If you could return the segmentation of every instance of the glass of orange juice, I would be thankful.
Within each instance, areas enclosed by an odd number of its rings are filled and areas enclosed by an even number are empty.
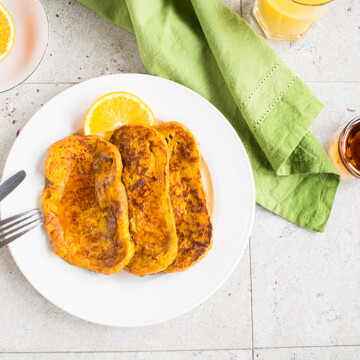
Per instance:
[[[334,0],[256,0],[253,11],[255,17],[266,35],[269,39],[278,40],[296,41],[302,38],[305,34],[315,22],[326,10]]]

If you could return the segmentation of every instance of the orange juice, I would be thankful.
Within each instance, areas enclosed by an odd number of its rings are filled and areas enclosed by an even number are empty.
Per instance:
[[[298,40],[303,36],[317,19],[323,14],[333,0],[256,0],[253,12],[260,25],[269,39],[288,40],[294,41]]]

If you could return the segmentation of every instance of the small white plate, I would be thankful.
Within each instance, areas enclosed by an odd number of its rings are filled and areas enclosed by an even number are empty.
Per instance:
[[[15,43],[11,52],[0,64],[0,93],[11,89],[26,80],[35,70],[39,65],[45,53],[47,47],[49,35],[49,25],[47,16],[42,4],[39,0],[0,0],[0,1],[10,13],[15,23]]]
[[[101,77],[78,84],[57,95],[37,112],[24,127],[12,148],[6,163],[3,175],[5,179],[20,169],[26,170],[27,177],[17,189],[0,203],[2,219],[35,207],[41,207],[40,199],[44,186],[44,163],[49,145],[75,132],[81,131],[83,120],[88,109],[95,100],[104,94],[115,91],[127,91],[140,97],[153,111],[156,118],[165,121],[177,121],[187,126],[198,140],[203,160],[204,181],[212,209],[214,232],[213,247],[202,261],[183,273],[153,275],[140,278],[122,271],[117,274],[107,276],[93,273],[71,265],[55,255],[50,245],[44,227],[39,227],[8,246],[18,266],[30,283],[47,299],[65,311],[83,319],[100,324],[116,326],[142,326],[166,321],[187,312],[202,302],[217,290],[231,274],[238,263],[248,241],[253,222],[255,203],[255,195],[252,171],[245,149],[234,130],[224,116],[204,98],[187,88],[171,81],[147,75],[121,74]]]

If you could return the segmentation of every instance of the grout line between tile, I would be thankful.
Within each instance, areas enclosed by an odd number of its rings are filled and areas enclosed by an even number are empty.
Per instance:
[[[176,349],[168,350],[131,350],[109,351],[25,351],[21,352],[17,351],[11,352],[0,352],[0,354],[10,354],[8,355],[17,354],[96,354],[127,353],[155,353],[178,352],[190,352],[199,351],[208,352],[235,351],[263,350],[282,349],[290,349],[313,348],[323,348],[360,347],[360,344],[349,344],[347,345],[337,345],[301,346],[265,347],[243,348],[235,348],[213,349],[190,349],[186,350],[184,349],[174,350]]]
[[[295,346],[291,346],[269,347],[255,347],[254,350],[271,349],[291,349],[310,348],[332,348],[351,347],[360,347],[360,344],[348,344],[344,345],[321,345]]]
[[[38,351],[18,352],[0,352],[0,354],[10,354],[8,355],[15,354],[95,354],[99,353],[100,354],[123,353],[151,353],[149,352],[155,353],[178,352],[196,352],[200,351],[207,352],[233,351],[251,351],[251,348],[232,348],[228,349],[191,349],[187,350],[183,349],[175,350],[130,350],[108,351],[44,351],[36,352]]]
[[[249,266],[250,286],[250,290],[251,310],[251,331],[252,351],[252,360],[254,360],[254,331],[253,312],[253,301],[252,274],[252,270],[251,251],[251,237],[249,237]]]
[[[242,2],[242,0],[240,0],[240,14],[241,18],[243,15]]]

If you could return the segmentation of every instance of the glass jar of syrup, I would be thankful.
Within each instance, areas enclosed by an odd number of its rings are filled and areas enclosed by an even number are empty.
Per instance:
[[[340,158],[347,169],[351,174],[359,178],[360,178],[360,117],[357,117],[348,123],[341,133],[340,136],[338,145]]]

